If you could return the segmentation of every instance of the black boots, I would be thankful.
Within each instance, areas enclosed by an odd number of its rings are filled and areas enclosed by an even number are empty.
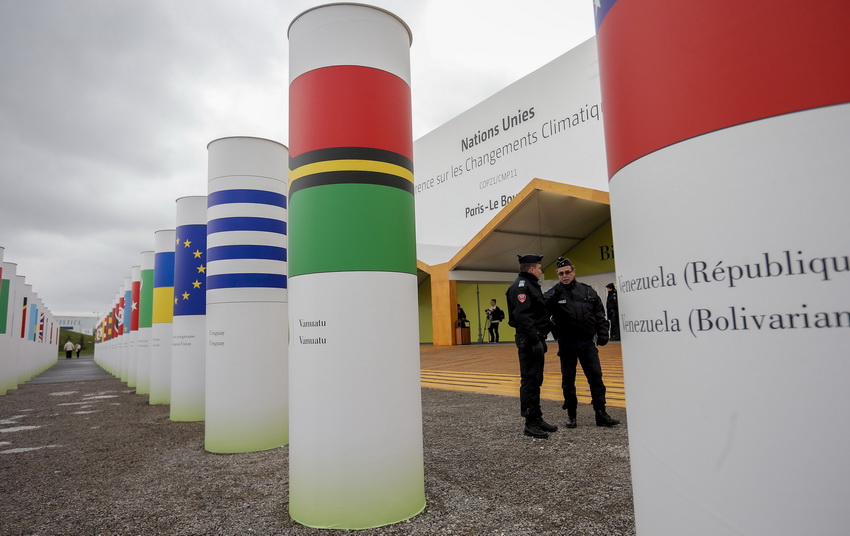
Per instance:
[[[524,434],[531,437],[536,438],[544,439],[549,437],[549,432],[557,431],[558,427],[550,424],[543,420],[542,417],[527,417],[524,430]]]
[[[545,421],[544,421],[541,416],[538,420],[538,424],[541,429],[546,432],[554,432],[558,430],[558,426],[550,424]]]
[[[527,417],[524,430],[525,435],[536,438],[544,439],[549,437],[549,433],[557,431],[558,427],[548,423],[540,417]],[[595,410],[595,415],[596,425],[602,427],[612,427],[620,424],[620,421],[615,419],[608,415],[604,408]],[[568,414],[565,426],[569,429],[573,429],[577,427],[577,422],[576,413],[568,410]]]
[[[595,409],[596,426],[612,427],[621,423],[619,420],[614,419],[607,414],[604,408],[602,409]]]
[[[608,415],[604,408],[595,410],[596,426],[612,427],[621,423],[615,419],[614,419]],[[568,414],[566,422],[565,428],[572,429],[577,427],[576,412],[568,410]]]
[[[541,429],[538,423],[534,420],[527,420],[524,429],[524,434],[531,437],[536,438],[544,439],[548,438],[548,433]]]

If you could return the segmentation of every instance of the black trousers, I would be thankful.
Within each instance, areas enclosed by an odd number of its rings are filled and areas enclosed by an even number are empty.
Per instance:
[[[535,349],[534,345],[529,344],[522,335],[517,334],[516,339],[518,350],[521,380],[520,387],[520,394],[521,416],[528,418],[535,418],[543,416],[540,405],[540,390],[543,380],[543,372],[547,347],[545,341]]]
[[[495,322],[497,323],[492,323],[488,326],[488,330],[490,339],[490,342],[499,342],[499,322]]]
[[[620,340],[620,333],[619,320],[616,315],[609,318],[609,324],[610,328],[609,332],[610,336],[610,340]]]
[[[602,379],[602,372],[597,349],[593,340],[579,341],[573,341],[560,339],[558,343],[562,377],[562,387],[564,398],[563,408],[567,410],[569,414],[575,414],[578,404],[575,383],[577,361],[580,362],[590,388],[593,409],[604,409],[606,404],[605,395],[606,389]]]

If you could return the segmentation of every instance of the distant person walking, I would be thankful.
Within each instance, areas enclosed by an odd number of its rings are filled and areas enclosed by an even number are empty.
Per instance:
[[[75,347],[76,355],[76,357],[78,360],[80,356],[81,346],[78,342]]]
[[[75,345],[69,338],[63,348],[65,350],[66,354],[66,359],[72,359],[72,353],[75,349]]]

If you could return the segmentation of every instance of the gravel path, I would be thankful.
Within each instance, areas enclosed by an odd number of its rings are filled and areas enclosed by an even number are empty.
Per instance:
[[[611,430],[594,426],[591,408],[581,406],[577,430],[562,429],[544,441],[523,437],[517,398],[423,389],[426,493],[428,504],[423,512],[408,521],[380,528],[354,531],[311,529],[288,518],[287,447],[256,453],[223,455],[204,452],[204,423],[173,423],[168,418],[168,406],[153,406],[116,379],[81,382],[25,385],[0,398],[0,535],[279,535],[533,535],[634,535],[634,522],[625,411],[612,407],[608,413],[625,423]],[[546,419],[561,426],[564,413],[555,402],[544,402]]]

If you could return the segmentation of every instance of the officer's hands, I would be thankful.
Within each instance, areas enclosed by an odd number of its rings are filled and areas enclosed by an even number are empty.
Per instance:
[[[608,343],[609,339],[608,336],[597,335],[597,346],[604,346]]]
[[[541,355],[545,354],[545,347],[543,341],[539,340],[532,345],[532,349],[535,354],[539,354]]]

